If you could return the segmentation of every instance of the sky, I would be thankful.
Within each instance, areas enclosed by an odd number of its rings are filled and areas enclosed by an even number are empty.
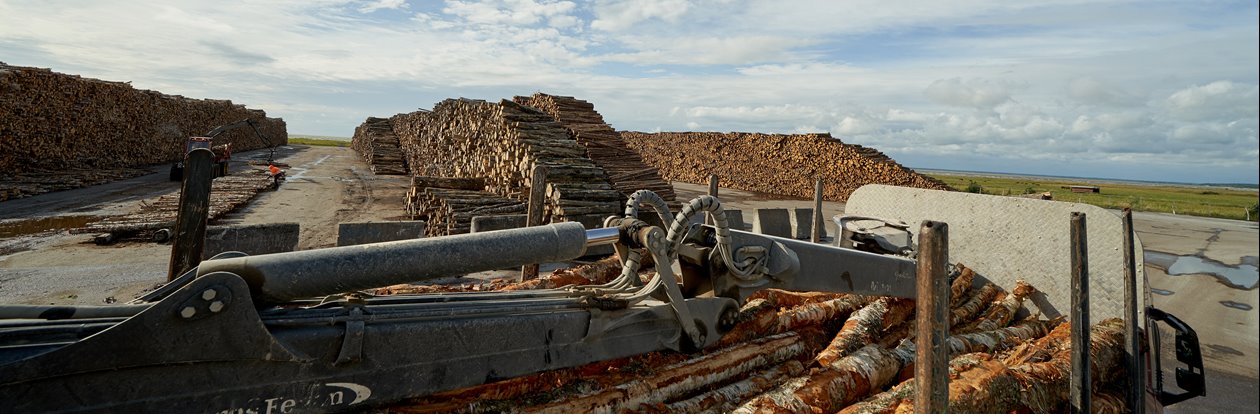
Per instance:
[[[286,120],[290,133],[349,137],[364,118],[427,109],[443,99],[460,97],[493,100],[541,92],[587,99],[617,130],[658,131],[828,132],[845,142],[875,147],[909,167],[1197,183],[1257,183],[1260,172],[1260,78],[1257,1],[908,0],[904,1],[646,0],[447,0],[90,1],[0,0],[0,62],[131,83],[135,87],[200,98],[229,99]]]

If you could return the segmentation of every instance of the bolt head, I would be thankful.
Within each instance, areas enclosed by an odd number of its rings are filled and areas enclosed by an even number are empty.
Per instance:
[[[209,310],[213,313],[217,313],[223,310],[225,304],[221,301],[214,301],[209,304]]]
[[[203,292],[201,296],[204,300],[210,300],[214,299],[217,295],[217,292],[213,289],[208,289],[204,291]]]
[[[186,306],[180,310],[180,316],[184,318],[191,318],[196,315],[196,309],[190,306]]]

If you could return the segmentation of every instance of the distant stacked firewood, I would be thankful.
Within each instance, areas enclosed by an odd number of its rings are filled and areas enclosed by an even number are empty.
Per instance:
[[[592,226],[621,208],[621,195],[609,184],[606,172],[586,156],[586,149],[578,144],[566,128],[550,115],[505,99],[497,103],[466,99],[448,99],[437,104],[433,111],[422,111],[394,116],[391,120],[413,173],[429,176],[461,178],[484,178],[484,192],[508,199],[525,201],[528,196],[532,172],[537,165],[548,169],[546,194],[548,198],[544,221],[579,221]]]
[[[185,141],[190,137],[202,135],[216,127],[249,118],[257,120],[260,130],[272,143],[283,144],[288,141],[284,120],[267,117],[263,111],[249,109],[226,100],[203,100],[163,94],[155,91],[134,89],[129,83],[105,81],[58,73],[45,69],[11,66],[0,63],[0,115],[0,178],[0,193],[29,194],[33,188],[17,188],[18,184],[6,184],[10,178],[19,178],[41,170],[60,169],[90,171],[87,179],[69,180],[95,184],[98,180],[90,179],[91,170],[131,168],[175,161],[183,157]],[[215,139],[216,144],[230,142],[234,152],[266,147],[248,127],[224,133]]]
[[[500,196],[482,191],[485,185],[485,180],[481,178],[454,178],[413,176],[412,186],[406,197],[406,208],[413,219],[427,220],[426,233],[430,236],[437,236],[466,233],[470,231],[472,217],[525,214],[527,209],[526,203],[520,200]]]
[[[352,148],[368,161],[374,173],[378,175],[407,175],[407,170],[403,154],[399,145],[399,139],[393,129],[391,121],[385,118],[368,117],[355,131],[351,144]]]
[[[528,97],[518,96],[513,99],[519,103],[537,108],[552,115],[555,119],[566,126],[575,137],[577,141],[585,147],[587,155],[608,173],[613,187],[627,197],[636,191],[644,189],[651,190],[670,203],[676,198],[671,184],[662,178],[657,168],[648,165],[633,148],[629,147],[615,130],[607,124],[591,103],[568,96],[556,96],[538,93]]]
[[[176,192],[161,197],[150,203],[143,202],[139,210],[125,215],[111,216],[80,229],[71,231],[77,233],[113,233],[126,234],[149,231],[173,227],[177,218],[180,194]],[[274,181],[264,170],[249,168],[229,175],[213,179],[210,194],[208,220],[212,221],[246,204],[260,192],[270,187]]]
[[[723,187],[806,198],[813,196],[815,178],[822,177],[825,181],[824,199],[844,202],[852,192],[862,185],[873,183],[946,190],[948,185],[904,167],[872,148],[846,144],[828,134],[807,134],[787,135],[779,134],[698,132],[680,133],[658,133],[622,132],[622,137],[641,154],[646,162],[658,168],[667,179],[695,183],[707,183],[709,174],[717,174]]]

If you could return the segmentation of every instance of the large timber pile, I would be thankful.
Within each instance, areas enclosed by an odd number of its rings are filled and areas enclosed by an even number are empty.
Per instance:
[[[373,172],[378,175],[404,175],[408,173],[398,136],[394,132],[392,122],[386,118],[368,117],[361,125],[356,128],[351,143],[351,147],[367,160]]]
[[[0,122],[0,201],[65,188],[65,185],[46,185],[49,179],[70,183],[95,184],[114,178],[134,175],[125,172],[144,166],[176,161],[183,156],[184,144],[188,137],[202,135],[218,126],[250,118],[258,122],[259,129],[272,143],[283,144],[287,142],[286,124],[280,118],[267,118],[264,111],[249,109],[227,100],[194,99],[148,90],[137,90],[128,83],[106,81],[59,73],[47,69],[12,66],[0,62]],[[266,147],[249,129],[239,129],[221,134],[215,143],[230,142],[235,152]]]
[[[514,98],[516,102],[539,109],[550,114],[559,122],[569,129],[579,143],[585,147],[588,156],[609,174],[609,179],[613,186],[627,198],[636,191],[644,189],[651,190],[671,204],[675,199],[673,186],[662,178],[657,168],[647,165],[637,151],[628,146],[618,133],[607,124],[591,103],[568,96],[558,96],[541,93],[536,93],[530,97],[518,96]]]
[[[510,379],[418,398],[388,408],[389,412],[426,413],[454,412],[467,413],[496,412],[541,413],[596,412],[696,413],[705,412],[885,413],[914,411],[914,300],[910,299],[810,292],[798,293],[767,289],[755,295],[741,308],[738,324],[712,349],[693,354],[658,352]],[[1007,292],[960,264],[950,278],[950,336],[944,345],[950,356],[949,412],[1065,412],[1069,397],[1070,325],[1059,319],[1041,319],[1036,312],[1022,318],[1025,301],[1036,289],[1021,281]],[[1111,318],[1091,327],[1091,351],[1094,412],[1123,412],[1123,322]],[[494,281],[478,285],[444,286],[396,286],[378,290],[378,294],[529,289],[609,281],[620,270],[614,257],[525,283]]]
[[[622,132],[622,137],[641,154],[646,162],[658,168],[667,179],[695,183],[707,183],[710,174],[718,174],[722,187],[806,198],[813,197],[814,181],[819,177],[825,180],[824,198],[834,201],[845,201],[852,192],[863,185],[872,183],[945,190],[951,189],[945,183],[902,166],[873,148],[846,144],[828,134],[796,134],[792,135],[751,133],[676,132],[658,133]]]
[[[544,221],[577,221],[592,226],[600,224],[604,217],[616,213],[621,208],[621,194],[614,190],[604,169],[587,157],[585,148],[576,141],[567,129],[550,115],[508,100],[494,102],[466,99],[448,99],[437,104],[432,111],[421,111],[393,116],[391,121],[413,174],[429,176],[457,178],[483,178],[485,186],[481,191],[508,199],[524,200],[528,197],[532,173],[536,166],[544,166],[548,170],[545,191],[547,197]]]

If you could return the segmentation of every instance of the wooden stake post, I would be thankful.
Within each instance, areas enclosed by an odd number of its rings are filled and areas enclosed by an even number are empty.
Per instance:
[[[948,406],[948,370],[949,358],[946,345],[949,332],[949,307],[950,293],[946,265],[948,261],[948,225],[941,222],[925,221],[920,229],[916,287],[916,334],[915,381],[916,391],[914,413],[944,413]]]
[[[213,152],[203,147],[191,151],[187,154],[175,228],[168,272],[168,281],[173,280],[183,273],[199,265],[203,253],[210,201],[211,183],[213,176],[212,166]]]
[[[1071,352],[1070,400],[1072,413],[1091,413],[1090,340],[1088,272],[1086,225],[1086,214],[1073,211],[1071,218],[1070,236],[1071,250],[1071,285],[1072,299],[1070,320]]]
[[[532,171],[529,197],[527,210],[526,227],[542,225],[543,217],[543,211],[545,207],[546,192],[545,190],[548,171],[547,166],[537,165]],[[521,281],[536,279],[539,273],[539,264],[535,263],[522,266],[521,275]]]

